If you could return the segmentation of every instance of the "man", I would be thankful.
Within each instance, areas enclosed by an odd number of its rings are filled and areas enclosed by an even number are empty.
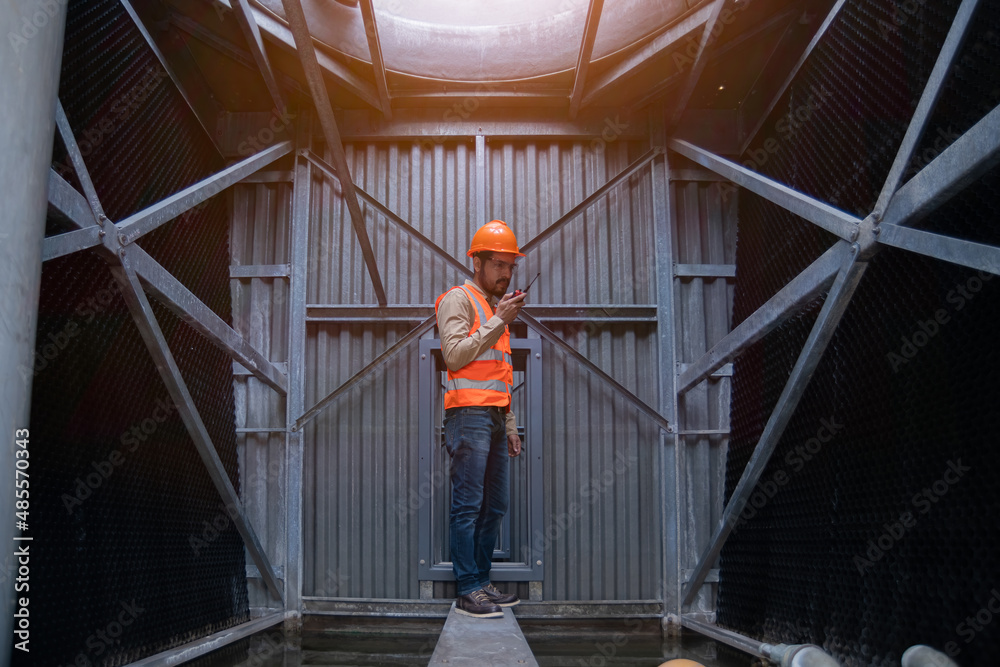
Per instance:
[[[481,227],[474,235],[467,255],[473,258],[474,278],[440,295],[435,306],[444,360],[449,372],[445,398],[445,439],[452,460],[451,471],[452,493],[450,516],[451,555],[457,584],[456,611],[479,619],[503,616],[501,607],[519,604],[517,595],[501,593],[490,581],[491,561],[500,523],[508,507],[508,457],[516,457],[522,452],[514,415],[510,410],[513,375],[508,325],[517,317],[526,295],[507,294],[520,251],[514,234],[503,221],[495,220]]]

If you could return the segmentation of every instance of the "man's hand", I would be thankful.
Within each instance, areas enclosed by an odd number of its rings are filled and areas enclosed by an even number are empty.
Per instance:
[[[510,457],[517,457],[521,452],[522,444],[519,436],[515,434],[507,435],[508,447],[508,452]]]
[[[510,294],[505,294],[498,303],[495,313],[498,316],[508,325],[512,323],[519,313],[527,294],[523,293],[517,296]]]

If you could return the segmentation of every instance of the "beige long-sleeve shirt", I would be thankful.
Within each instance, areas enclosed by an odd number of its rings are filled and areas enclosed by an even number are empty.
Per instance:
[[[456,289],[447,293],[441,301],[437,310],[437,320],[442,347],[442,352],[446,366],[453,371],[460,369],[472,361],[484,351],[492,347],[504,332],[505,324],[503,320],[494,314],[470,336],[468,333],[476,318],[475,308],[466,296]],[[496,310],[497,298],[486,294],[479,286],[470,280],[466,280],[465,285],[475,290],[485,298],[491,309]],[[516,419],[512,411],[507,411],[506,416],[505,432],[509,435],[517,435]]]

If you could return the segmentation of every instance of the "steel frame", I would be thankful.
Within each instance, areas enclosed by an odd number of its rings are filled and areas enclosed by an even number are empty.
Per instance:
[[[708,21],[713,11],[712,5],[706,5],[690,14],[629,57],[602,74],[594,80],[583,95],[581,106],[586,107],[601,95],[649,61],[675,46],[686,36]]]
[[[746,151],[750,143],[759,131],[782,96],[814,49],[825,34],[827,30],[839,13],[846,0],[838,0],[828,13],[823,22],[785,79],[752,128],[748,133],[739,151],[741,155]]]
[[[794,7],[779,12],[759,24],[747,29],[739,35],[711,50],[707,57],[706,66],[714,64],[731,51],[751,40],[783,23],[785,27],[781,37],[775,42],[772,52],[778,47],[789,27],[793,24],[795,12]],[[683,72],[677,72],[650,88],[644,97],[631,104],[632,108],[640,108],[661,96],[664,92],[677,85],[683,77]]]
[[[852,242],[857,239],[862,220],[749,169],[733,161],[713,154],[682,139],[671,139],[669,143],[670,149],[721,175],[731,182],[759,195],[841,238]]]
[[[299,58],[303,68],[319,118],[328,149],[331,153],[338,178],[340,182],[342,196],[348,208],[355,233],[363,255],[378,303],[385,307],[387,299],[359,203],[336,120],[317,59],[316,51],[310,35],[300,0],[282,0],[288,22],[293,34]]]
[[[676,424],[678,411],[676,339],[675,325],[674,246],[675,225],[670,185],[671,171],[666,146],[666,128],[661,124],[654,126],[650,144],[663,150],[662,154],[653,160],[651,170],[653,193],[655,280],[657,300],[657,349],[660,368],[658,382],[660,411],[670,423]],[[661,597],[663,604],[663,617],[680,610],[681,580],[681,551],[680,528],[683,516],[681,487],[680,483],[684,462],[684,451],[677,433],[661,432],[660,487],[664,552]],[[663,118],[664,112],[662,104],[656,107],[656,116]]]
[[[201,126],[210,142],[221,157],[222,153],[216,141],[213,123],[215,117],[207,117],[206,110],[200,107],[195,97],[188,93],[186,89],[182,84],[182,79],[177,74],[155,41],[129,0],[120,0],[122,5],[133,21],[136,27],[168,75],[189,108]],[[201,77],[200,73],[192,73],[197,79]]]
[[[317,62],[323,73],[330,76],[341,86],[375,109],[379,109],[379,99],[376,87],[338,61],[321,52],[316,52]],[[254,17],[263,37],[273,42],[280,47],[293,52],[298,51],[298,43],[290,27],[270,13],[257,8],[251,7]],[[232,9],[230,0],[212,0],[217,4],[227,9]],[[168,2],[175,2],[178,0],[168,0]]]
[[[387,120],[392,118],[390,93],[389,93],[386,74],[377,27],[372,0],[360,0],[360,7],[365,27],[365,32],[372,61],[372,65],[383,116]]]
[[[148,657],[131,663],[126,667],[172,667],[195,659],[257,633],[261,632],[282,622],[284,615],[280,612],[274,612],[261,617],[169,650]]]
[[[253,15],[249,0],[234,0],[236,18],[244,34],[254,60],[262,76],[276,109],[281,114],[286,110],[286,104],[262,39],[260,29]]]
[[[804,195],[774,187],[774,181],[680,140],[672,140],[669,147],[824,229],[846,231],[853,225],[854,231],[841,240],[684,373],[679,391],[688,390],[721,365],[719,360],[732,358],[775,326],[775,322],[799,310],[828,278],[830,262],[836,261],[837,275],[812,330],[718,525],[684,590],[683,604],[691,604],[722,550],[797,405],[863,275],[869,258],[883,245],[891,245],[973,268],[1000,274],[1000,248],[909,229],[1000,162],[1000,105],[989,113],[902,187],[898,186],[971,23],[978,0],[963,0],[915,111],[883,187],[875,210],[861,222]],[[837,3],[796,69],[801,65],[843,3]]]
[[[81,184],[88,196],[80,195],[54,172],[50,172],[49,205],[62,213],[77,230],[44,242],[43,256],[57,257],[94,246],[107,262],[143,339],[207,470],[268,589],[275,599],[284,605],[284,596],[280,584],[219,457],[155,317],[140,280],[139,268],[143,274],[141,279],[177,314],[268,384],[284,392],[282,374],[210,309],[138,246],[127,242],[127,228],[111,221],[105,215],[82,155],[61,105],[57,103],[56,124]],[[174,217],[218,192],[220,182],[228,184],[235,174],[249,167],[245,160],[235,172],[230,168],[152,206],[128,219],[135,221],[153,220],[157,224],[167,221],[159,218],[172,211]],[[259,169],[277,158],[272,154],[253,163]],[[145,227],[132,228],[137,239]],[[60,237],[73,235],[67,240]]]
[[[580,49],[574,73],[574,81],[569,98],[569,115],[571,119],[575,119],[579,111],[590,62],[598,28],[603,7],[604,0],[590,0]]]
[[[287,609],[294,618],[301,613],[304,563],[302,521],[303,511],[304,435],[293,423],[294,417],[302,412],[305,404],[306,370],[306,294],[308,279],[308,244],[312,186],[312,167],[304,155],[311,147],[313,139],[312,116],[304,112],[296,135],[297,149],[294,171],[291,231],[289,294],[289,393],[286,405],[286,531],[287,558],[286,573]]]
[[[676,101],[666,129],[668,133],[673,133],[688,103],[707,62],[707,54],[710,50],[709,45],[715,26],[726,0],[716,0],[712,8],[711,13],[705,23],[696,56],[680,94]]]
[[[192,37],[220,54],[229,58],[246,68],[253,71],[259,71],[259,67],[253,54],[222,38],[200,24],[186,17],[172,12],[169,19],[172,26]],[[290,77],[279,70],[275,70],[275,75],[286,90],[294,90],[308,97],[308,91],[296,80]]]

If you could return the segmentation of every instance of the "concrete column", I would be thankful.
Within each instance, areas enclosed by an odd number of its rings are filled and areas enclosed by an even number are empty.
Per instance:
[[[15,431],[29,428],[30,399],[41,268],[41,254],[47,207],[47,187],[53,142],[55,108],[61,64],[66,11],[65,0],[8,0],[0,5],[0,185],[0,367],[0,566],[7,574],[0,574],[5,607],[0,615],[0,637],[14,637],[14,581],[18,564],[14,549],[32,542],[15,542],[14,535],[30,535],[36,532],[30,503],[26,533],[15,529],[15,448]],[[32,449],[44,443],[35,443],[27,436],[29,475]],[[10,657],[5,648],[0,653],[0,665],[9,665]],[[33,633],[30,640],[44,641]]]

